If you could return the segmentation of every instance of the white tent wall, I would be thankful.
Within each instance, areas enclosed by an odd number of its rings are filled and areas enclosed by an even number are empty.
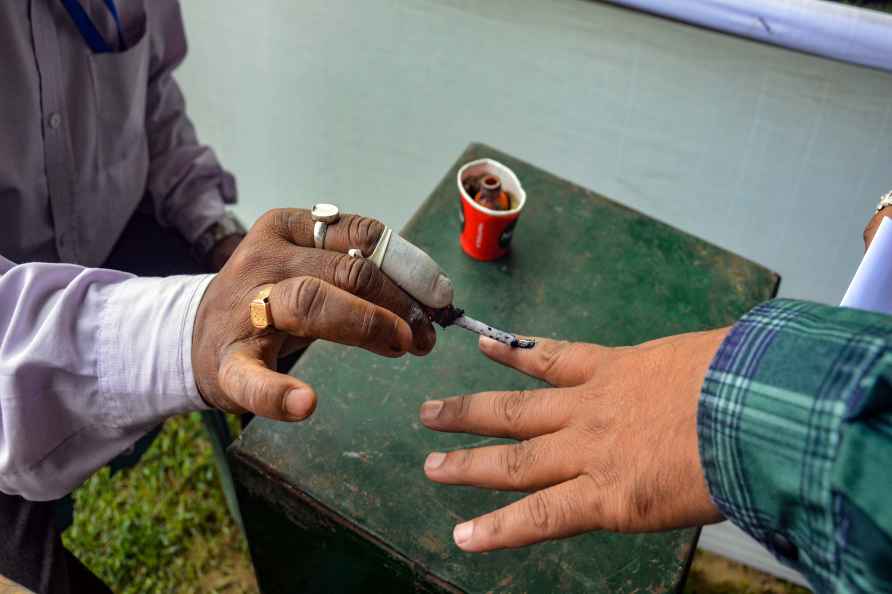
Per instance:
[[[683,21],[826,57],[876,68],[892,73],[892,14],[821,0],[610,0],[615,3],[677,19]]]
[[[880,195],[892,188],[892,75],[723,34],[604,3],[573,0],[378,0],[365,2],[290,0],[242,2],[184,0],[182,4],[190,40],[190,56],[178,74],[199,132],[237,176],[241,195],[236,211],[248,223],[268,208],[285,205],[306,206],[323,199],[382,219],[398,228],[407,220],[470,141],[486,142],[781,273],[781,295],[838,304],[862,254],[861,232]],[[759,565],[769,555],[733,533],[712,535],[709,528],[702,539],[726,555]]]

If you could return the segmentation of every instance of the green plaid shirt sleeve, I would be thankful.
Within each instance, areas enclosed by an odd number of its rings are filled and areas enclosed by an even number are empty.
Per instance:
[[[712,499],[724,515],[771,550],[781,560],[803,573],[817,593],[861,593],[892,592],[892,317],[862,311],[791,300],[774,300],[754,308],[734,326],[715,356],[703,384],[698,413],[700,454]]]

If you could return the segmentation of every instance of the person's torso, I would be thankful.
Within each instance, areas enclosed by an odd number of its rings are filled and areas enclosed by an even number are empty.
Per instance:
[[[0,3],[0,200],[0,253],[14,261],[62,261],[94,266],[103,262],[145,193],[149,162],[145,122],[150,53],[147,17],[143,0],[117,0],[126,46],[123,52],[93,53],[60,0],[6,0]],[[115,25],[102,0],[80,0],[106,39],[116,39]]]

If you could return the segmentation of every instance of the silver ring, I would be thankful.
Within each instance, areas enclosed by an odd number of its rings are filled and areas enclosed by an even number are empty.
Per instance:
[[[328,225],[327,223],[320,221],[316,221],[314,224],[314,229],[313,233],[314,239],[314,245],[316,249],[324,249],[324,243]]]
[[[314,204],[311,210],[311,216],[314,223],[314,228],[313,232],[314,238],[314,246],[318,249],[324,249],[324,243],[328,225],[337,222],[340,217],[339,208],[332,204],[324,203]]]

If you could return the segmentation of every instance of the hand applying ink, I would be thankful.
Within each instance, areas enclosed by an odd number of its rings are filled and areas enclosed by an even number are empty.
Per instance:
[[[453,304],[454,290],[452,282],[431,256],[404,238],[394,233],[388,228],[384,232],[369,259],[380,267],[381,271],[405,291],[426,307],[426,312],[430,320],[436,322],[443,328],[453,325],[516,348],[532,348],[536,341],[519,337],[467,316],[462,309],[456,308]]]

